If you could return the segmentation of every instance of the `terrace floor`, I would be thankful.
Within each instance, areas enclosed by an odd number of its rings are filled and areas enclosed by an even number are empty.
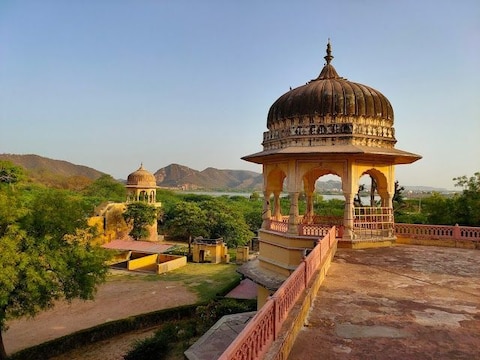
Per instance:
[[[350,359],[480,359],[480,251],[450,248],[398,245],[394,247],[359,250],[339,249],[318,294],[307,321],[297,337],[288,359]]]

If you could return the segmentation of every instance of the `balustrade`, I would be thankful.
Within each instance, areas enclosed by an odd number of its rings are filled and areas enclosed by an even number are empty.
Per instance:
[[[395,226],[395,231],[396,235],[401,235],[419,239],[432,239],[430,240],[441,239],[466,240],[473,240],[480,241],[480,227],[453,226],[431,225],[408,224],[398,223]]]
[[[273,296],[268,299],[265,304],[249,322],[236,338],[219,358],[221,360],[248,360],[261,359],[270,345],[276,338],[281,327],[288,315],[291,309],[308,285],[309,281],[321,264],[321,251],[327,251],[333,246],[335,237],[335,229],[333,226],[330,231],[315,247],[275,293]]]
[[[225,360],[250,360],[261,359],[270,345],[277,337],[281,327],[295,303],[307,287],[316,271],[320,266],[333,245],[338,234],[336,228],[332,227],[305,258],[297,268],[251,320],[243,330],[218,359]],[[458,240],[469,240],[480,241],[480,228],[475,227],[422,225],[406,224],[395,224],[395,234],[421,238],[454,238]],[[285,233],[289,224],[270,220],[269,224],[271,231],[273,223],[286,224]]]

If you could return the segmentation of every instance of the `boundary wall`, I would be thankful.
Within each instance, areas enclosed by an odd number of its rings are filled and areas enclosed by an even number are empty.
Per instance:
[[[336,228],[332,227],[328,232],[316,245],[295,270],[272,296],[268,298],[265,304],[250,321],[219,358],[221,360],[286,359],[298,333],[301,329],[312,303],[329,267],[337,248]],[[298,301],[301,297],[303,301]]]

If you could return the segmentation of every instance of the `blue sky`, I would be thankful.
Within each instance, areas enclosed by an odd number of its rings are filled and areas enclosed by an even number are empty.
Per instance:
[[[128,0],[69,1],[31,0],[20,1],[0,0],[0,153],[36,154],[92,167],[123,179],[142,163],[152,172],[171,163],[178,163],[199,170],[209,167],[261,171],[261,166],[244,162],[241,157],[261,150],[262,133],[266,130],[266,118],[270,105],[291,87],[297,87],[316,77],[323,66],[327,38],[331,39],[335,67],[340,76],[373,87],[386,95],[394,107],[397,148],[423,155],[423,159],[411,165],[397,166],[397,178],[402,185],[422,185],[453,188],[453,177],[472,174],[480,169],[480,6],[479,0],[395,1],[280,1],[174,0],[168,1]]]

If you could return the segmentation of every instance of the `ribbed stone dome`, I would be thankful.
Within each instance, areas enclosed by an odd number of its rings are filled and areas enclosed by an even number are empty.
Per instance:
[[[140,168],[134,172],[128,175],[127,180],[127,186],[148,187],[155,187],[156,185],[156,180],[154,175],[149,172],[145,169],[144,168],[142,163],[140,167]]]
[[[263,142],[264,150],[271,150],[290,147],[335,146],[356,145],[372,147],[393,148],[396,142],[393,125],[394,119],[393,109],[387,98],[377,90],[365,85],[349,81],[339,76],[336,70],[331,64],[332,59],[330,41],[327,46],[326,63],[318,77],[304,85],[291,90],[276,100],[270,108],[267,119],[267,127],[269,131],[265,132]]]
[[[335,117],[340,116],[361,116],[389,120],[393,122],[394,116],[392,107],[388,99],[378,91],[368,86],[349,81],[339,76],[335,69],[330,63],[333,58],[329,42],[327,49],[326,63],[318,77],[304,85],[289,91],[276,100],[270,108],[266,124],[269,129],[276,123],[285,119],[322,117],[329,116]]]

